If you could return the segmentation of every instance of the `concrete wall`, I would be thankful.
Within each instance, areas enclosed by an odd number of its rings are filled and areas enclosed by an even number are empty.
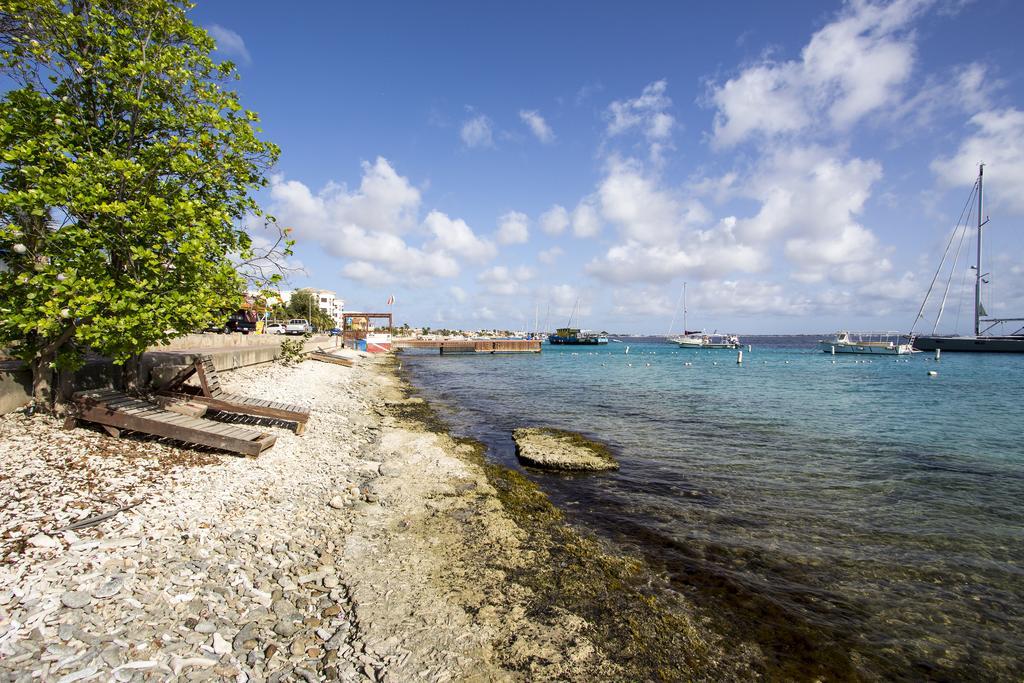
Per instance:
[[[146,385],[151,379],[158,382],[168,379],[182,366],[190,363],[196,355],[207,354],[213,356],[215,367],[219,370],[228,370],[273,361],[280,357],[280,343],[282,339],[299,339],[277,335],[205,334],[201,335],[188,335],[180,340],[188,340],[188,345],[178,345],[179,339],[173,344],[152,348],[143,355],[140,379]],[[0,365],[0,414],[5,414],[25,406],[31,402],[31,372],[19,363],[5,362]],[[108,361],[95,361],[87,364],[75,374],[74,386],[77,390],[116,385],[120,378],[122,368]],[[317,334],[304,345],[304,350],[311,351],[319,348],[332,349],[340,346],[340,338]]]
[[[296,336],[256,334],[245,334],[237,333],[227,334],[207,333],[205,334],[191,334],[176,338],[166,345],[150,347],[149,351],[162,351],[188,349],[202,349],[243,348],[270,345],[279,346],[282,339],[296,339]],[[327,339],[327,335],[317,335],[314,339]]]

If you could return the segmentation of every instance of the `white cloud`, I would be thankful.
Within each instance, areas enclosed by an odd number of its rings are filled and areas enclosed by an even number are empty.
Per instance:
[[[881,165],[874,161],[855,158],[845,162],[838,159],[823,147],[786,147],[771,150],[751,176],[742,182],[744,194],[761,202],[761,208],[755,216],[739,221],[738,231],[743,237],[758,240],[772,239],[793,231],[803,234],[829,235],[852,223],[852,216],[861,212],[873,186],[882,176]]]
[[[278,217],[280,224],[293,227],[298,239],[317,242],[331,255],[350,260],[342,267],[345,276],[362,281],[389,281],[400,277],[423,282],[438,277],[455,277],[459,272],[458,257],[477,262],[484,261],[496,254],[495,246],[476,237],[464,221],[454,220],[439,212],[431,212],[422,226],[417,219],[421,200],[420,193],[383,158],[378,158],[374,164],[364,163],[360,188],[351,191],[343,184],[329,183],[315,195],[304,183],[275,175],[271,180],[272,213]],[[418,238],[425,233],[433,239],[418,245],[407,243],[407,232]]]
[[[646,86],[639,97],[627,100],[613,101],[608,108],[609,123],[606,130],[609,136],[621,134],[637,126],[654,137],[665,137],[671,129],[671,117],[667,120],[663,119],[664,110],[671,106],[671,99],[666,95],[667,81],[660,80]]]
[[[459,303],[464,303],[468,299],[468,295],[464,289],[458,286],[454,285],[449,288],[450,294],[455,301]]]
[[[583,238],[595,237],[600,233],[601,227],[601,221],[593,198],[585,198],[579,202],[573,211],[571,218],[573,233],[576,237]]]
[[[562,233],[570,224],[570,218],[566,209],[560,205],[556,204],[540,216],[538,221],[541,228],[544,232],[550,235],[557,235]]]
[[[547,265],[551,265],[557,261],[558,259],[564,252],[563,248],[556,246],[554,246],[548,249],[538,252],[538,261]]]
[[[672,105],[671,99],[666,95],[667,81],[660,80],[646,86],[639,97],[627,100],[613,101],[609,106],[607,111],[608,125],[606,131],[609,137],[620,135],[634,129],[639,129],[649,144],[649,153],[652,161],[659,162],[664,150],[671,148],[670,138],[675,122],[674,117],[665,111]]]
[[[591,261],[586,267],[587,272],[608,281],[621,283],[640,282],[665,283],[679,276],[688,274],[700,277],[712,277],[731,272],[755,272],[766,267],[766,258],[760,251],[750,246],[730,241],[731,235],[728,231],[713,230],[696,234],[693,242],[674,242],[661,245],[648,245],[632,240],[614,245],[602,256]]]
[[[490,119],[484,115],[477,115],[463,122],[460,133],[461,138],[466,147],[471,148],[488,148],[494,146],[493,138],[492,125]]]
[[[953,114],[958,117],[964,112],[972,114],[989,109],[993,93],[1006,85],[1003,81],[991,75],[987,66],[978,62],[964,65],[958,65],[941,75],[929,75],[917,92],[891,111],[889,125],[899,130],[903,136],[909,128],[928,135],[936,120]]]
[[[727,314],[805,316],[821,310],[821,304],[804,295],[792,292],[781,284],[768,281],[750,281],[726,279],[703,281],[688,289],[689,327],[715,329],[714,315]]]
[[[793,85],[798,79],[796,66],[791,64],[777,65],[764,65],[747,68],[737,77],[716,88],[712,98],[719,111],[715,116],[713,141],[718,146],[732,146],[755,132],[774,134],[801,130],[810,123],[811,117],[807,111],[799,88]]]
[[[520,119],[527,125],[538,140],[544,144],[548,144],[554,141],[555,137],[554,133],[541,114],[535,110],[521,110],[519,113]]]
[[[296,181],[285,181],[279,177],[272,180],[272,195],[275,200],[283,202],[293,217],[297,215],[302,223],[324,222],[353,224],[367,227],[375,231],[397,234],[405,233],[416,227],[416,219],[421,199],[420,192],[394,170],[386,159],[378,157],[374,164],[362,163],[363,175],[359,189],[350,192],[345,184],[328,183],[315,197],[303,183]]]
[[[882,167],[875,161],[856,158],[843,161],[825,148],[781,146],[770,152],[749,176],[737,184],[745,195],[760,202],[760,209],[752,216],[736,220],[735,235],[743,241],[754,245],[783,242],[785,256],[799,269],[794,278],[804,281],[815,282],[827,279],[842,282],[865,280],[891,267],[883,256],[876,235],[856,221],[871,194],[871,187],[882,178]]]
[[[365,261],[354,261],[346,264],[342,269],[342,275],[347,278],[369,284],[377,284],[394,282],[395,278],[388,272],[372,264]]]
[[[609,162],[604,180],[600,184],[597,192],[603,217],[620,228],[620,232],[626,237],[647,244],[659,244],[678,237],[687,226],[708,221],[710,217],[697,200],[683,200],[672,193],[659,189],[655,178],[645,174],[641,166],[635,160],[612,158]]]
[[[246,65],[251,64],[251,56],[246,47],[244,40],[238,33],[234,31],[216,24],[206,27],[207,32],[216,41],[217,51],[221,52],[226,56],[234,59],[240,63]]]
[[[452,219],[445,214],[436,210],[430,212],[424,221],[424,227],[435,236],[430,245],[435,249],[449,252],[474,262],[484,262],[494,257],[498,250],[491,242],[477,237],[471,228],[461,219]]]
[[[901,88],[908,80],[914,66],[915,48],[912,37],[906,29],[911,20],[928,4],[925,0],[897,0],[886,4],[863,1],[852,3],[833,21],[814,34],[803,50],[799,59],[781,62],[767,60],[751,66],[723,84],[713,86],[710,98],[718,110],[715,117],[713,142],[720,147],[732,146],[756,134],[769,136],[796,132],[826,122],[834,128],[845,130],[871,111],[900,102]]]
[[[930,166],[945,186],[971,186],[977,177],[978,161],[986,162],[986,175],[985,194],[988,202],[995,207],[1017,214],[1024,214],[1024,194],[1018,189],[1024,186],[1024,111],[1014,108],[980,112],[969,120],[976,131],[962,141],[958,150],[952,157],[936,159]]]
[[[617,316],[629,319],[635,319],[640,316],[651,316],[666,317],[672,315],[675,304],[663,289],[639,289],[629,287],[614,289],[613,294],[613,305],[612,312]]]
[[[486,292],[501,296],[511,296],[525,293],[526,283],[536,275],[532,268],[521,266],[513,269],[506,266],[496,266],[480,273],[477,278]]]
[[[499,217],[499,225],[497,235],[497,241],[501,244],[505,245],[525,243],[529,240],[529,218],[523,213],[514,211],[510,211]]]
[[[738,238],[735,231],[736,219],[727,218],[714,225],[710,212],[695,198],[686,196],[683,191],[664,187],[657,176],[647,173],[640,163],[632,159],[613,158],[607,163],[605,176],[599,184],[596,194],[602,217],[616,228],[620,241],[609,248],[605,254],[592,260],[586,267],[588,273],[613,282],[666,282],[677,276],[689,273],[709,277],[719,276],[732,271],[751,272],[765,268],[766,259],[758,249]]]
[[[558,318],[567,318],[575,311],[577,316],[573,321],[573,325],[579,325],[581,318],[588,316],[592,313],[591,302],[581,296],[581,291],[569,284],[558,284],[548,288],[547,292],[551,306],[550,312],[552,319],[548,321],[549,327],[556,327],[564,325],[565,321]]]

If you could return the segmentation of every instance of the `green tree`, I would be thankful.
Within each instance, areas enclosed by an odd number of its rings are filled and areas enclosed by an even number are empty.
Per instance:
[[[319,308],[319,302],[314,291],[309,289],[298,289],[291,294],[287,308],[289,317],[306,319],[315,327],[320,330],[326,330],[333,329],[336,325],[336,321]]]
[[[199,328],[225,310],[236,309],[246,284],[243,268],[261,257],[290,253],[291,242],[257,206],[250,192],[266,183],[265,172],[278,156],[277,147],[258,138],[258,115],[243,109],[227,81],[238,78],[233,63],[212,61],[213,40],[186,16],[192,5],[183,0],[0,0],[0,70],[14,85],[0,101],[0,345],[8,345],[33,368],[33,392],[38,403],[48,402],[53,368],[76,368],[87,348],[123,363],[151,345]],[[275,233],[269,247],[257,253],[248,234],[239,225],[261,221]]]

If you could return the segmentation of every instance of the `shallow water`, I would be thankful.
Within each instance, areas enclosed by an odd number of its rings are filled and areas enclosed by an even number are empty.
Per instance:
[[[575,522],[648,559],[672,578],[674,587],[722,617],[738,637],[757,640],[770,660],[824,663],[838,675],[897,678],[1016,680],[1024,674],[1024,415],[1019,398],[1024,379],[1024,355],[948,354],[937,362],[925,353],[905,358],[828,355],[816,350],[811,339],[770,337],[745,339],[755,346],[738,366],[735,351],[692,351],[661,343],[612,344],[605,347],[547,347],[541,355],[451,356],[404,352],[400,359],[413,380],[459,434],[487,442],[492,458],[516,466],[511,431],[517,426],[544,425],[578,430],[612,444],[623,467],[619,472],[575,477],[529,473]]]

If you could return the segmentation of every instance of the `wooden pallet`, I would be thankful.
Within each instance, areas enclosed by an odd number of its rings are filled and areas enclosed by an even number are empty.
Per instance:
[[[307,353],[308,358],[318,361],[340,365],[347,367],[353,367],[354,364],[352,360],[335,356],[321,350]]]
[[[104,389],[78,392],[72,396],[76,418],[102,425],[107,432],[116,437],[124,430],[153,435],[241,454],[255,456],[274,445],[277,436],[246,428],[195,417],[191,417],[167,410],[154,403],[129,396],[116,390]]]
[[[295,434],[302,434],[310,416],[309,409],[299,405],[265,400],[224,392],[220,385],[219,378],[211,356],[203,355],[196,358],[192,365],[169,382],[161,390],[161,395],[177,395],[184,383],[193,374],[197,374],[203,395],[187,395],[191,402],[203,404],[214,410],[253,416],[273,418],[295,423]]]

